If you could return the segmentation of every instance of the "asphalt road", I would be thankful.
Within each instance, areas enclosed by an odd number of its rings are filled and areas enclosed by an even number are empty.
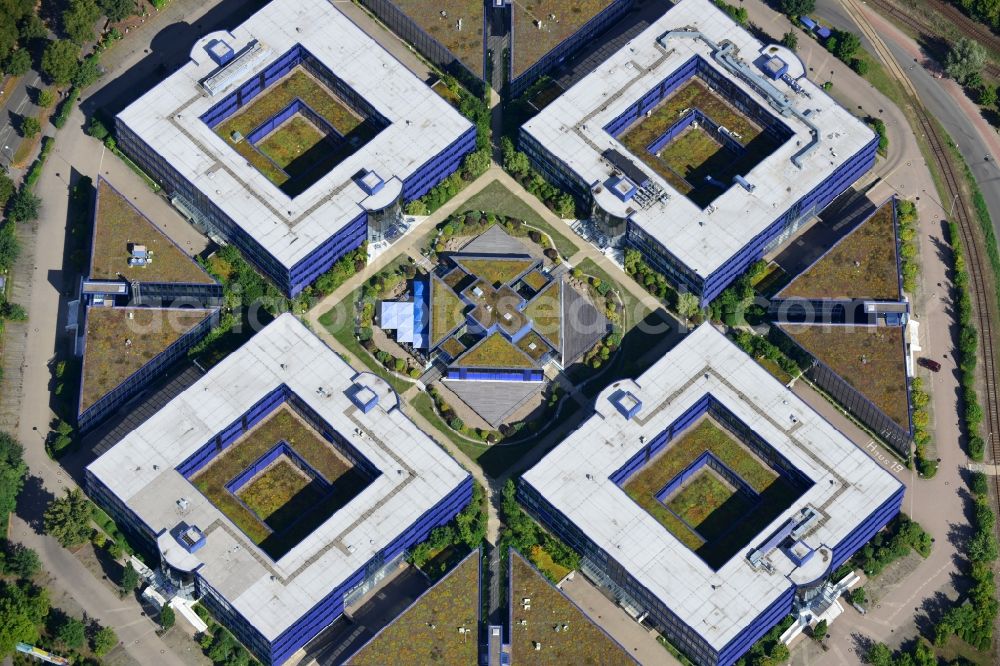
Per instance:
[[[21,118],[26,115],[36,115],[40,109],[32,102],[30,91],[41,85],[41,79],[37,72],[32,71],[19,79],[7,100],[3,100],[1,123],[5,123],[0,130],[0,161],[6,169],[10,170],[12,157],[23,139],[15,128],[20,126]]]

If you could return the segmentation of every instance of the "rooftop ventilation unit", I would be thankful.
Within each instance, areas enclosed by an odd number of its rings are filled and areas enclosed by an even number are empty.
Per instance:
[[[348,396],[355,405],[365,414],[369,413],[378,403],[379,398],[375,391],[369,387],[359,383],[355,383],[348,391]]]
[[[235,57],[235,51],[223,40],[214,39],[207,44],[205,49],[209,55],[218,66],[224,66]]]

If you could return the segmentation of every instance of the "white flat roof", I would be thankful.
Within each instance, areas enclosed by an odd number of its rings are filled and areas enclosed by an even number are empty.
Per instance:
[[[596,413],[522,477],[525,481],[710,644],[720,650],[789,587],[796,572],[794,563],[778,549],[769,556],[774,572],[754,568],[745,556],[779,526],[807,505],[819,510],[823,519],[802,541],[814,549],[835,546],[868,515],[901,487],[901,483],[709,324],[702,325],[635,381],[625,380],[606,388],[596,400]],[[814,483],[750,543],[715,572],[608,478],[632,457],[654,438],[706,394],[711,394]],[[620,391],[631,392],[643,405],[635,417],[627,421],[610,399]]]
[[[405,179],[470,128],[472,124],[326,0],[274,0],[233,31],[208,33],[192,48],[190,61],[119,114],[119,118],[140,138],[286,267],[291,267],[366,209],[380,209],[393,200],[383,191],[369,196],[351,177],[361,170],[375,171],[385,182],[384,190],[398,195]],[[352,88],[390,122],[389,126],[298,196],[290,198],[235,151],[199,118],[204,112],[298,44],[307,49],[317,60]],[[256,39],[263,49],[247,68],[210,97],[199,83],[219,67],[206,49],[215,40],[223,40],[238,53]]]
[[[398,409],[398,397],[385,381],[366,372],[360,375],[290,314],[284,314],[256,335],[87,468],[155,532],[172,529],[182,521],[200,528],[207,536],[206,545],[189,555],[170,537],[159,541],[176,552],[164,552],[169,561],[203,564],[197,572],[270,641],[352,574],[467,478],[468,474]],[[358,495],[276,562],[263,553],[217,508],[174,468],[275,388],[284,383],[382,472]],[[373,390],[379,397],[378,405],[365,415],[344,393],[357,382]],[[176,504],[180,497],[188,500],[185,511]]]
[[[703,210],[636,157],[631,160],[669,195],[669,199],[642,210],[635,202],[622,202],[607,186],[593,196],[601,207],[620,218],[628,216],[647,233],[696,274],[707,277],[871,140],[874,132],[803,76],[803,65],[789,49],[774,46],[776,54],[789,63],[789,73],[804,92],[796,93],[788,83],[780,80],[771,83],[802,112],[821,130],[819,147],[804,158],[800,169],[790,159],[811,141],[808,125],[793,116],[779,116],[764,96],[713,60],[711,47],[699,38],[679,37],[669,40],[667,51],[656,40],[668,31],[689,29],[702,32],[715,43],[732,42],[739,57],[758,73],[754,62],[767,47],[746,32],[708,0],[682,0],[523,126],[524,130],[591,187],[605,183],[613,170],[601,154],[609,148],[631,156],[629,150],[603,128],[694,56],[698,56],[792,129],[794,135],[744,176],[756,189],[751,193],[735,183]]]

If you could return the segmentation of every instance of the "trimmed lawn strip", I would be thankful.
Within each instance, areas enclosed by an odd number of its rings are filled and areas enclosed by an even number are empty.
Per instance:
[[[111,308],[91,307],[87,309],[80,411],[84,411],[205,319],[211,315],[211,311],[190,309],[168,310],[153,308]]]
[[[528,357],[515,347],[499,333],[495,332],[457,359],[454,364],[459,367],[514,368],[531,368],[535,366]]]
[[[479,556],[477,552],[472,554],[416,601],[352,657],[347,662],[353,666],[384,666],[388,664],[457,664],[472,665],[478,663],[478,632],[480,598]],[[466,630],[463,634],[457,630],[462,627]]]
[[[579,246],[545,220],[526,202],[521,199],[498,180],[494,180],[479,192],[468,199],[464,205],[464,211],[473,211],[492,212],[523,220],[527,224],[542,231],[550,236],[558,252],[565,257],[570,257],[580,250]]]
[[[526,0],[513,3],[513,33],[512,40],[513,78],[516,78],[608,6],[612,4],[609,0]],[[550,15],[555,15],[555,20],[550,19]]]
[[[824,363],[849,384],[859,391],[895,422],[904,428],[909,428],[909,418],[907,388],[902,329],[897,327],[833,326],[783,326],[782,329],[808,352]]]
[[[634,666],[635,663],[627,653],[585,615],[566,597],[515,551],[511,551],[511,601],[513,620],[511,628],[511,660],[513,664],[529,663],[536,666],[565,666],[583,664],[599,664],[603,666]],[[522,599],[530,599],[530,610],[524,610]],[[556,632],[553,628],[567,625],[567,630]],[[542,646],[539,650],[534,649],[536,642]]]
[[[90,278],[111,280],[124,279],[129,281],[210,284],[215,281],[189,256],[175,244],[131,203],[102,178],[98,185],[98,205],[95,214],[95,228],[90,273]],[[145,266],[129,266],[130,244],[145,245],[152,255],[152,261]]]
[[[780,294],[784,298],[796,297],[805,298],[840,298],[863,297],[881,300],[896,300],[900,299],[892,205],[890,203],[883,206],[866,221],[839,241],[829,252],[791,282]]]

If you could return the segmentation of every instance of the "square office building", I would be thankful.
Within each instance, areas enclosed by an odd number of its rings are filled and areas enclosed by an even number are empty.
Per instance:
[[[265,664],[282,664],[342,614],[346,603],[361,596],[398,564],[409,547],[426,539],[432,529],[450,521],[471,499],[472,477],[402,413],[396,392],[380,377],[356,372],[291,315],[285,313],[86,468],[87,492],[129,533],[159,558],[158,587],[187,599],[197,598]]]
[[[622,380],[606,388],[597,398],[595,413],[523,477],[518,493],[532,512],[582,554],[581,570],[638,613],[643,613],[665,636],[700,666],[731,665],[765,633],[792,611],[794,598],[809,602],[821,592],[824,580],[898,513],[905,489],[899,481],[714,328],[705,323],[636,380]]]
[[[779,45],[763,45],[708,0],[683,0],[520,128],[520,146],[545,175],[590,202],[602,243],[634,247],[679,286],[709,302],[751,264],[787,238],[869,170],[874,164],[878,141],[874,132],[805,77],[805,67],[793,52]]]
[[[419,197],[457,169],[475,145],[475,127],[335,7],[324,0],[274,0],[234,30],[209,33],[194,45],[188,62],[119,114],[115,123],[121,148],[165,187],[175,206],[199,227],[236,246],[285,292],[294,296],[367,238],[374,241],[394,236],[401,221],[401,204]]]

